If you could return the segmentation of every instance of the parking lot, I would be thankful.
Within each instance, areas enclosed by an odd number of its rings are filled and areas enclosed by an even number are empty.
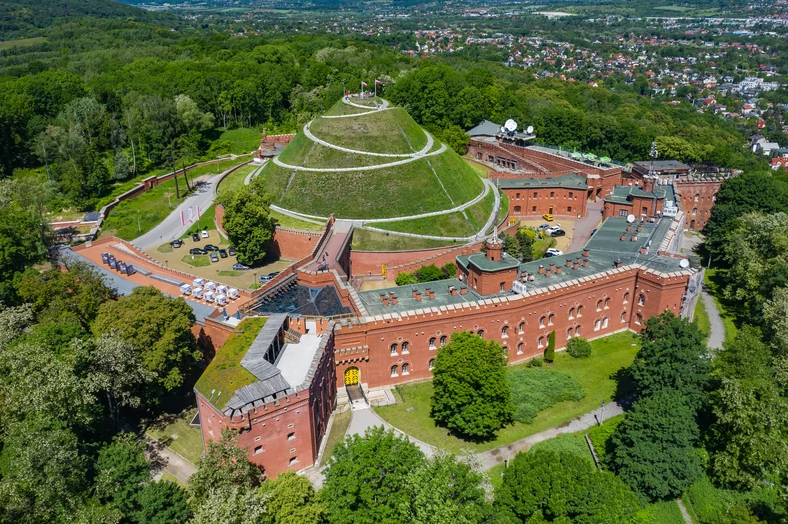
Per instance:
[[[548,222],[540,217],[538,218],[520,220],[520,227],[531,227],[536,228],[543,224],[550,224],[551,226],[560,224],[561,228],[567,233],[564,237],[555,237],[556,243],[555,248],[568,253],[568,249],[571,244],[574,233],[575,219],[557,218],[553,222]]]
[[[224,249],[229,248],[229,243],[214,230],[208,230],[208,238],[200,238],[199,242],[195,242],[190,237],[183,240],[183,245],[179,248],[173,248],[169,243],[146,251],[149,256],[165,266],[201,277],[226,284],[241,289],[254,289],[256,281],[263,275],[282,270],[292,264],[291,260],[282,259],[267,261],[263,265],[243,271],[236,271],[231,268],[237,262],[236,257],[219,258],[219,262],[210,262],[207,256],[193,256],[189,254],[189,250],[196,247],[201,248],[207,244],[212,244]]]

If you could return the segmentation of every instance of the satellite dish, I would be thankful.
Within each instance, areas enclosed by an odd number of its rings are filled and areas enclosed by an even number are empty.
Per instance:
[[[507,131],[512,132],[516,131],[517,127],[517,123],[512,119],[509,119],[505,122],[504,127]]]
[[[500,131],[501,133],[505,133],[506,131],[505,127],[503,126],[501,126]]]
[[[627,217],[627,222],[631,224],[631,223],[635,222],[636,218],[635,215],[631,214],[630,213]]]
[[[680,267],[685,269],[690,267],[690,262],[686,259],[681,259],[679,263]]]
[[[534,128],[533,126],[528,126],[526,130],[527,134],[533,134]]]

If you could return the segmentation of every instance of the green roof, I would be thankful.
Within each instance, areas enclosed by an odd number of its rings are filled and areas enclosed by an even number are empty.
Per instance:
[[[195,389],[206,398],[211,400],[212,404],[221,410],[237,389],[251,384],[259,380],[241,365],[241,361],[255,339],[266,323],[266,318],[245,318],[219,350],[200,378],[195,385]]]
[[[615,186],[609,196],[605,197],[605,201],[623,204],[631,204],[630,197],[657,199],[664,199],[667,195],[667,191],[664,187],[656,186],[653,191],[645,191],[639,186]]]
[[[456,259],[463,267],[467,268],[469,264],[474,266],[485,272],[494,272],[513,269],[519,265],[519,261],[513,257],[505,253],[503,253],[501,260],[495,261],[489,261],[484,253],[478,253],[470,255],[456,257]]]
[[[555,177],[545,177],[535,178],[531,177],[525,178],[511,178],[499,179],[497,182],[502,189],[509,189],[543,187],[570,188],[587,189],[587,182],[586,178],[575,173],[568,174]]]
[[[479,301],[480,296],[476,294],[462,282],[455,278],[410,285],[399,286],[388,288],[358,292],[359,299],[366,309],[369,315],[379,315],[423,308],[438,307]],[[398,304],[390,304],[386,306],[381,300],[380,295],[386,294],[393,292],[397,295]],[[435,294],[435,299],[427,298],[426,289],[431,289]],[[421,293],[421,300],[417,301],[413,295],[413,291]],[[458,291],[456,295],[452,295],[449,288],[453,287]],[[465,288],[467,292],[465,295],[460,294],[459,290]]]

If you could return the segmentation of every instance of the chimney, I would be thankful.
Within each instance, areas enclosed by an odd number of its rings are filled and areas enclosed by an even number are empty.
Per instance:
[[[540,274],[544,274],[545,273],[545,269],[543,265],[539,265],[538,273]]]
[[[629,239],[634,242],[635,241],[637,240],[637,236],[636,234],[634,235]]]
[[[417,297],[417,293],[418,293],[416,289],[412,289],[412,297],[415,298]]]
[[[590,255],[590,250],[588,249],[584,249],[582,253],[583,255],[583,257],[589,257]]]
[[[398,298],[396,294],[392,293],[391,294],[391,303],[395,305],[398,304]]]
[[[620,260],[616,260],[615,265],[616,268],[618,268],[622,267],[622,262]]]
[[[396,297],[396,296],[395,292],[391,291],[390,293],[389,291],[389,298],[392,299]]]
[[[555,269],[555,265],[554,263],[550,263],[549,266],[549,270],[552,271]]]
[[[641,255],[645,255],[647,254],[647,250],[646,247],[641,247],[640,249],[640,253]]]
[[[452,297],[453,296],[457,296],[458,291],[457,290],[454,286],[449,286],[449,288],[448,289]]]
[[[581,262],[582,258],[578,256],[577,258],[576,256],[575,264],[579,265]]]
[[[384,302],[388,299],[387,298],[385,294],[380,294],[380,298],[381,302],[386,303]]]
[[[642,231],[642,224],[639,224],[636,231],[638,232],[638,233]]]
[[[565,263],[565,267],[569,267],[573,264],[572,263],[571,259],[567,259]]]
[[[621,235],[620,239],[621,241],[625,241],[626,239],[626,232],[625,232]]]
[[[627,230],[628,232],[632,230],[632,225],[630,224],[627,225]]]
[[[551,275],[552,270],[550,269],[549,269],[545,272],[545,276],[548,277]]]
[[[588,263],[589,261],[587,258],[583,260],[583,267],[588,267]]]
[[[556,275],[560,275],[562,273],[562,269],[561,267],[557,267],[555,271]]]
[[[421,301],[422,299],[422,294],[419,292],[415,292],[414,296],[416,301]]]
[[[383,302],[384,306],[388,306],[389,304],[389,300],[384,294]]]
[[[460,288],[460,295],[465,295],[467,292],[467,287],[464,286]]]
[[[574,262],[572,266],[573,270],[577,270],[579,266],[579,262]]]

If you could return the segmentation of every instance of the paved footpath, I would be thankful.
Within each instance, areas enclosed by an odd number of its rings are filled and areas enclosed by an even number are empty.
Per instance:
[[[313,135],[310,128],[312,121],[304,126],[303,131],[306,137],[312,141],[329,148],[334,149],[348,153],[362,155],[381,157],[392,157],[411,158],[423,156],[428,153],[434,144],[434,140],[431,134],[424,130],[427,140],[427,144],[418,152],[404,154],[388,153],[381,153],[350,149],[330,143]]]
[[[440,155],[448,149],[446,144],[441,144],[440,148],[432,152],[427,153],[423,155],[414,156],[392,162],[367,166],[356,167],[334,168],[319,167],[317,168],[298,166],[284,163],[277,156],[273,158],[274,164],[281,167],[297,171],[316,172],[353,172],[374,170],[383,169],[395,166],[402,165],[423,159],[428,157]]]
[[[146,434],[144,437],[147,445],[146,453],[153,466],[155,473],[154,478],[158,481],[161,477],[162,473],[166,472],[178,479],[183,484],[188,485],[189,479],[197,470],[196,466],[180,455],[167,448],[157,440]]]

